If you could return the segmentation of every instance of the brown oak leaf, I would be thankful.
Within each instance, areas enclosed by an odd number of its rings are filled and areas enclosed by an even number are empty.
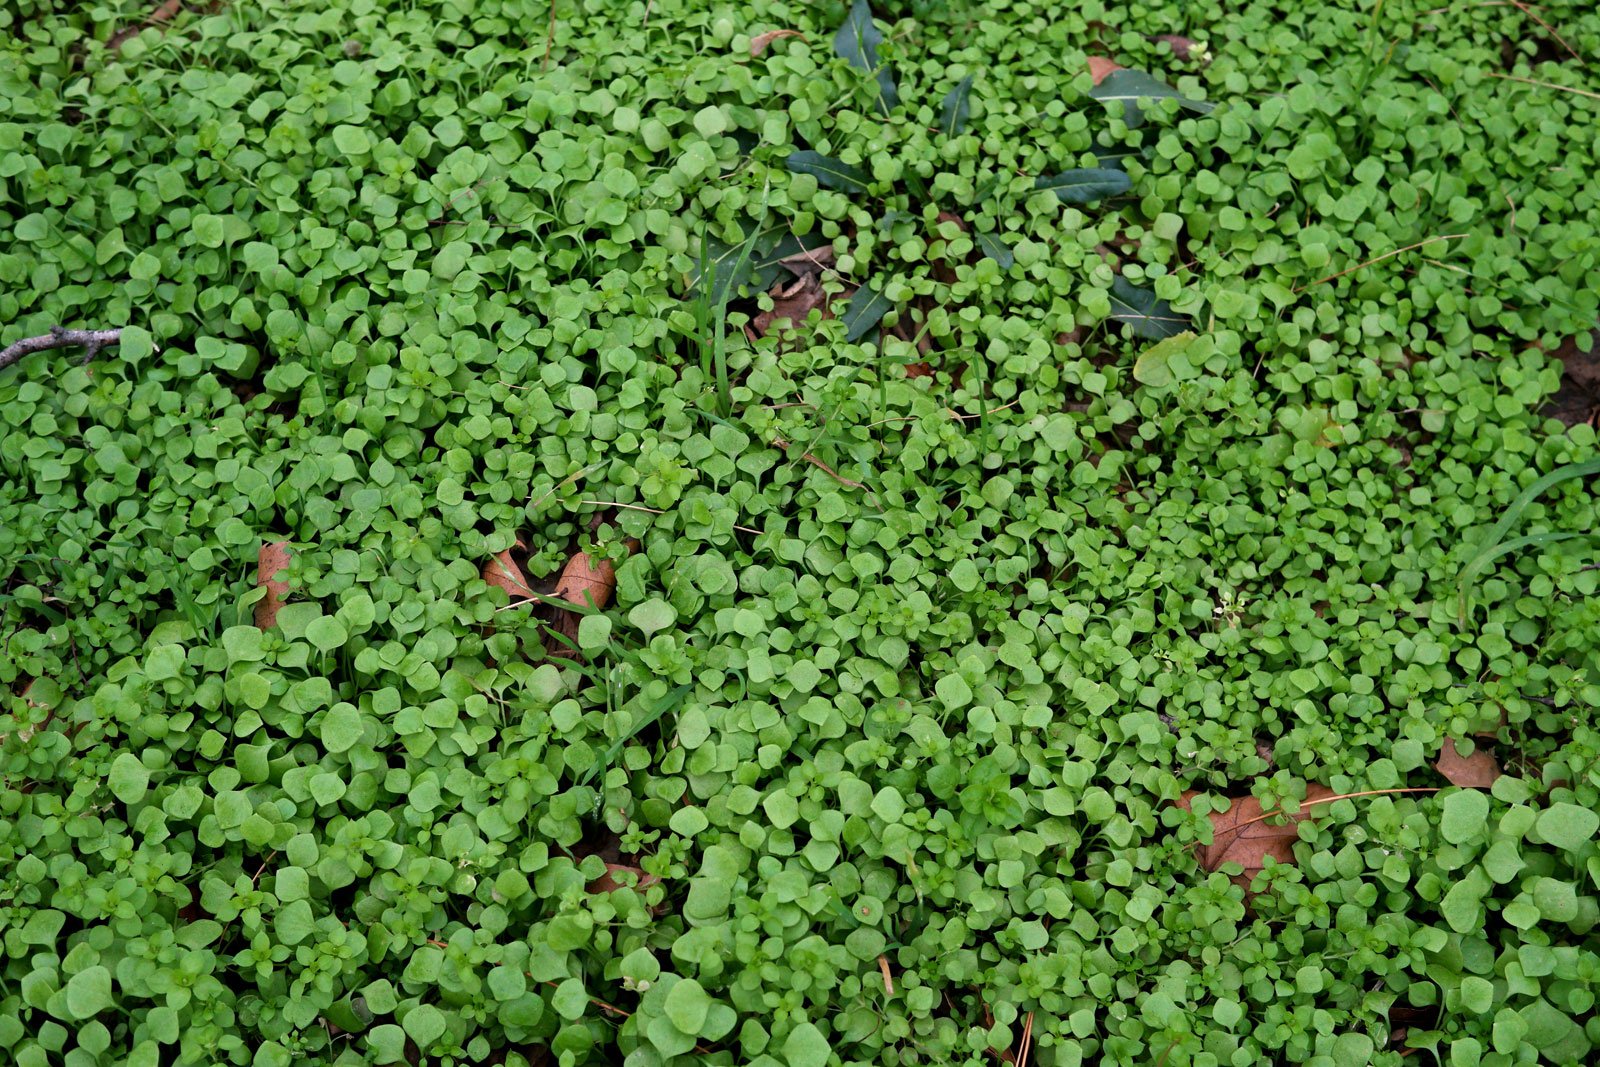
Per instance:
[[[1234,882],[1247,890],[1254,878],[1266,865],[1267,856],[1280,863],[1293,863],[1292,845],[1298,838],[1297,824],[1311,815],[1311,805],[1336,795],[1324,786],[1313,784],[1308,787],[1307,796],[1293,817],[1277,811],[1266,817],[1259,799],[1253,796],[1231,798],[1227,811],[1213,812],[1208,815],[1213,827],[1213,844],[1197,847],[1197,860],[1207,871],[1216,871],[1225,863],[1235,863],[1243,868],[1242,873],[1233,877]],[[1185,810],[1192,810],[1191,801],[1199,792],[1190,790],[1180,797],[1178,805]]]
[[[772,42],[783,38],[794,37],[805,39],[805,35],[798,31],[790,29],[779,29],[764,32],[755,36],[750,39],[749,51],[752,58],[760,56]]]
[[[1453,785],[1465,788],[1490,788],[1501,775],[1501,770],[1494,756],[1484,747],[1478,745],[1470,756],[1463,756],[1459,749],[1459,740],[1446,739],[1435,767]]]

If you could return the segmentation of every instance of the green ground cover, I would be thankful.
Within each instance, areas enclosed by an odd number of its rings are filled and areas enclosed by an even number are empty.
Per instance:
[[[1406,0],[855,4],[448,0],[252,0],[149,8],[12,0],[0,22],[0,346],[59,327],[123,330],[89,362],[61,346],[0,369],[0,1040],[16,1064],[586,1064],[1493,1065],[1590,1063],[1600,1042],[1600,615],[1594,427],[1545,414],[1600,307],[1600,15],[1591,4]]]

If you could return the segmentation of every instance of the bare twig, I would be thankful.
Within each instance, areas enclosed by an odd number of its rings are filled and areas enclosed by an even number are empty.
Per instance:
[[[865,484],[843,477],[832,468],[808,451],[803,453],[800,458],[820,469],[842,485],[864,491],[871,497],[874,506],[882,509],[878,503],[876,493]],[[782,437],[775,437],[772,442],[774,446],[785,451],[791,447],[791,443]]]
[[[47,334],[19,340],[0,351],[0,369],[4,369],[27,355],[37,352],[62,347],[81,345],[85,347],[84,364],[92,361],[102,347],[119,343],[121,328],[105,330],[71,330],[56,326]]]

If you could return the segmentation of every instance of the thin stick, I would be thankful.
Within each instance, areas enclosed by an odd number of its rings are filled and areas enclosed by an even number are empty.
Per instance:
[[[880,955],[877,962],[881,971],[886,994],[891,997],[894,995],[894,987],[891,975],[890,967],[886,956]]]
[[[1529,17],[1535,20],[1582,66],[1584,62],[1582,58],[1561,36],[1554,28],[1520,0],[1510,0],[1511,3]]]
[[[1504,74],[1493,72],[1483,72],[1489,76],[1504,80],[1510,80],[1540,87],[1574,94],[1595,99],[1600,99],[1600,93],[1514,75]]]
[[[0,369],[4,369],[27,355],[37,352],[66,346],[83,345],[86,350],[83,363],[90,362],[102,347],[119,343],[121,328],[105,330],[71,330],[56,326],[47,334],[19,340],[0,351]]]
[[[1026,1017],[1023,1033],[1016,1062],[1016,1067],[1026,1067],[1029,1054],[1031,1050],[1031,1042],[1034,1020],[1034,1014],[1031,1010]]]
[[[808,451],[802,454],[801,458],[822,470],[841,484],[864,491],[872,498],[875,507],[881,507],[877,501],[876,493],[863,483],[843,477],[822,461]],[[790,442],[780,436],[773,439],[773,446],[786,450],[791,446]]]
[[[1334,280],[1392,257],[1436,242],[1463,239],[1470,235],[1464,234],[1435,236],[1402,248],[1394,250],[1337,273],[1319,279],[1293,291],[1298,294],[1323,283]]]

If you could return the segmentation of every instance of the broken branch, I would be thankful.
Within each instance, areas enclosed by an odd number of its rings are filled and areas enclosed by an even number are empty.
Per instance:
[[[30,354],[51,349],[79,345],[84,346],[86,350],[83,363],[91,362],[102,347],[119,343],[121,328],[105,330],[70,330],[57,326],[51,328],[49,333],[17,341],[0,351],[0,369],[7,367]]]

